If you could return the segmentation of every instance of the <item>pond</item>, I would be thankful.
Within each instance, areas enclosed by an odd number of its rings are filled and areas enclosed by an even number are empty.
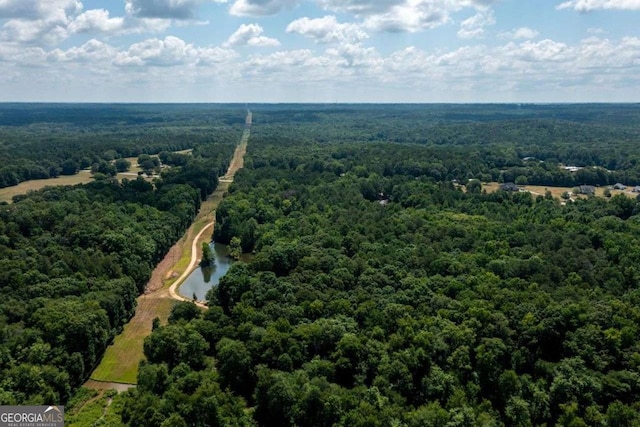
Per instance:
[[[214,261],[211,266],[205,267],[198,267],[188,276],[179,288],[179,295],[192,300],[194,293],[199,301],[205,301],[207,291],[218,284],[221,277],[225,275],[234,261],[228,254],[228,249],[226,245],[218,243],[211,243],[210,245],[214,257]]]

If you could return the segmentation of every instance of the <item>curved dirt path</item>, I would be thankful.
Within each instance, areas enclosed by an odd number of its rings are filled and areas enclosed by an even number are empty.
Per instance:
[[[192,273],[200,259],[199,253],[201,244],[201,237],[208,228],[215,226],[215,217],[214,220],[206,224],[193,240],[191,248],[191,259],[189,264],[181,275],[174,282],[170,287],[168,291],[170,297],[176,300],[193,302],[198,306],[202,308],[208,308],[205,302],[191,299],[183,296],[179,294],[179,288],[186,278]],[[225,175],[219,179],[219,187],[225,192],[233,181],[237,171],[243,167],[244,163],[244,156],[246,152],[248,140],[250,135],[250,128],[252,120],[252,113],[248,112],[246,120],[246,126],[238,146],[235,151],[231,162]]]
[[[214,225],[216,221],[214,221],[205,225],[204,227],[193,240],[191,248],[191,259],[189,264],[180,277],[176,279],[169,289],[169,296],[176,300],[193,302],[198,306],[202,308],[207,308],[206,304],[200,301],[196,301],[182,296],[177,291],[182,283],[191,273],[194,269],[196,264],[199,260],[198,251],[200,239],[205,231]]]
[[[144,359],[143,346],[144,339],[151,333],[153,320],[157,317],[165,324],[176,300],[185,301],[194,301],[178,294],[179,286],[193,270],[200,256],[202,241],[210,241],[211,235],[204,234],[213,229],[215,222],[215,211],[229,187],[237,171],[243,167],[247,145],[250,134],[251,112],[248,111],[245,130],[225,176],[219,179],[219,185],[211,196],[204,202],[196,219],[183,236],[168,252],[164,258],[153,271],[144,293],[138,297],[136,311],[131,320],[126,324],[122,333],[115,337],[113,344],[107,348],[99,365],[95,368],[85,386],[96,390],[114,389],[118,390],[135,386],[139,361]],[[179,277],[168,287],[164,284],[177,274],[174,270],[183,270],[178,265],[190,249],[191,251],[190,262]],[[202,302],[195,302],[200,308],[208,307]],[[199,227],[203,228],[194,236],[195,230]]]

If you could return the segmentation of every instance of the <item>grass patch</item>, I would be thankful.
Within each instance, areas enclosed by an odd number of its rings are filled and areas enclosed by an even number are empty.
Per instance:
[[[123,403],[123,398],[114,390],[110,390],[102,392],[81,388],[71,400],[65,409],[65,425],[72,427],[92,427],[97,426],[124,427],[120,415]]]
[[[136,314],[124,328],[122,333],[115,337],[113,344],[107,348],[101,362],[91,375],[91,379],[99,381],[135,384],[137,381],[138,363],[144,359],[143,346],[144,338],[150,334],[152,327],[152,322],[155,317],[159,317],[162,323],[166,323],[175,301],[171,299],[158,297],[149,297],[145,295],[138,298],[138,303]]]
[[[55,178],[31,180],[22,182],[15,186],[7,187],[0,189],[0,201],[4,201],[11,203],[14,196],[19,195],[26,194],[31,191],[36,191],[44,188],[48,186],[70,186],[80,184],[85,184],[93,181],[93,175],[87,170],[82,170],[74,175],[62,175]],[[124,178],[134,181],[137,177],[137,172],[133,169],[140,169],[132,167],[130,171],[125,173],[120,173],[116,176],[120,181]],[[152,178],[149,178],[144,175],[145,180],[151,181]]]
[[[81,171],[77,174],[68,176],[60,176],[56,178],[31,180],[29,181],[25,181],[17,185],[0,189],[0,201],[12,202],[12,198],[17,195],[25,194],[31,191],[39,190],[47,186],[70,185],[74,185],[87,183],[93,181],[92,175],[87,171]]]
[[[525,186],[521,186],[521,190],[531,192],[534,196],[541,195],[545,195],[546,191],[550,191],[553,197],[561,199],[564,192],[568,192],[573,200],[588,197],[584,195],[574,195],[573,192],[574,187],[559,187],[545,186],[527,185]],[[498,191],[500,188],[500,184],[496,182],[482,183],[482,189],[487,191],[487,193],[492,193]],[[639,194],[624,190],[619,190],[609,189],[612,196],[619,194],[623,194],[630,198],[636,198]],[[595,188],[595,197],[604,197],[604,191],[608,188],[605,186]]]

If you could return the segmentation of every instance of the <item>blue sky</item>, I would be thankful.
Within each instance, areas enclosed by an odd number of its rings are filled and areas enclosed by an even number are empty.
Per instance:
[[[640,102],[640,0],[108,0],[0,0],[0,101],[111,102],[599,102]]]

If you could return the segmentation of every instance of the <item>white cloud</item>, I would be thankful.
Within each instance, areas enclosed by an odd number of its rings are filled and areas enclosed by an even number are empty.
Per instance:
[[[196,10],[199,5],[207,2],[222,3],[226,3],[228,0],[126,0],[126,5],[125,7],[127,14],[141,18],[157,18],[166,19],[187,20],[194,19],[196,14]]]
[[[575,49],[564,43],[552,41],[554,40],[545,39],[538,42],[526,41],[517,45],[511,42],[502,48],[502,53],[508,57],[515,58],[523,61],[540,63],[541,62],[547,63],[558,62],[567,62],[574,59],[576,54]]]
[[[640,0],[569,0],[571,1],[566,1],[560,4],[555,8],[560,9],[573,9],[580,12],[589,12],[595,10],[606,10],[610,9],[625,10],[640,10]]]
[[[375,80],[383,71],[379,68],[384,65],[384,59],[372,48],[367,48],[360,45],[346,44],[327,49],[323,54],[316,54],[312,51],[307,49],[274,52],[267,55],[252,55],[241,66],[242,74],[250,78],[252,83],[267,82],[274,85],[279,84],[289,85],[293,82],[304,86],[313,81],[322,84],[325,88],[341,84],[352,84]]]
[[[119,35],[137,33],[159,33],[168,29],[171,25],[172,20],[157,18],[138,18],[130,16],[120,17],[110,17],[109,11],[102,9],[91,9],[77,16],[71,20],[67,28],[70,33],[105,33],[111,35]]]
[[[503,38],[512,39],[531,39],[536,38],[539,34],[539,32],[535,30],[528,27],[521,27],[507,32],[499,33],[499,37]]]
[[[296,33],[311,38],[320,43],[345,42],[353,43],[365,40],[369,36],[357,24],[347,23],[338,23],[335,16],[327,16],[320,18],[312,19],[305,17],[295,20],[288,25],[286,31],[289,33]]]
[[[97,68],[106,71],[113,66],[120,67],[136,67],[144,70],[148,66],[157,66],[161,67],[172,66],[208,66],[227,62],[237,59],[238,55],[234,50],[217,47],[196,47],[176,37],[169,36],[163,39],[152,38],[131,45],[123,51],[96,39],[92,39],[80,46],[70,48],[66,50],[55,49],[45,55],[48,62],[90,64],[93,72]]]
[[[400,32],[417,32],[422,30],[435,28],[444,24],[450,21],[449,10],[445,7],[427,2],[412,2],[394,6],[384,13],[374,14],[366,17],[364,23],[365,27],[375,31]]]
[[[83,11],[81,2],[73,0],[0,0],[0,17],[8,18],[0,29],[0,41],[22,44],[55,45],[75,34],[80,33],[118,35],[137,33],[156,33],[164,31],[172,25],[173,19],[139,17],[134,15],[138,10],[132,9],[135,2],[143,4],[142,0],[128,0],[126,16],[116,17],[110,16],[110,12],[105,9],[94,9]],[[155,0],[145,3],[146,10],[163,4],[175,11],[185,10],[187,6],[192,7],[206,0]],[[177,17],[182,13],[184,12],[175,12]],[[227,0],[212,0],[218,2],[223,2]],[[183,21],[191,24],[196,21]]]
[[[231,49],[224,48],[218,47],[210,47],[206,48],[197,48],[198,58],[196,64],[202,66],[212,65],[217,64],[226,63],[231,61],[239,57],[238,53]]]
[[[370,47],[364,47],[360,44],[344,44],[334,48],[327,49],[326,54],[331,57],[338,58],[342,61],[340,65],[344,67],[353,67],[370,69],[380,67],[384,62],[375,49]]]
[[[65,20],[68,15],[77,13],[81,11],[83,7],[81,1],[75,0],[0,0],[0,18],[35,20],[41,19],[46,20]]]
[[[499,34],[500,39],[449,49],[445,46],[424,50],[411,46],[385,54],[362,43],[367,39],[366,25],[374,18],[397,12],[394,5],[417,7],[426,0],[346,1],[340,3],[353,14],[358,10],[357,23],[341,22],[334,16],[295,19],[287,27],[287,33],[300,35],[328,45],[305,50],[270,50],[260,53],[238,54],[233,46],[275,46],[278,41],[265,36],[262,26],[255,23],[241,25],[222,46],[204,46],[175,37],[156,36],[130,44],[121,39],[106,36],[151,31],[177,24],[175,20],[111,16],[104,10],[75,11],[50,24],[42,17],[9,19],[0,32],[2,40],[24,41],[61,38],[82,32],[95,38],[74,47],[57,49],[0,42],[0,80],[4,99],[42,100],[45,93],[52,94],[48,99],[68,100],[66,90],[77,90],[74,100],[137,100],[224,101],[228,100],[305,101],[345,100],[433,102],[512,101],[527,100],[570,101],[634,100],[640,96],[640,37],[608,38],[599,31],[589,31],[588,37],[578,42],[544,39],[533,29],[524,26]],[[460,29],[475,37],[483,35],[489,41],[486,28],[494,19],[489,3],[435,0],[452,22],[456,9],[468,7],[476,10],[472,17],[460,23]],[[417,31],[426,25],[421,19],[401,16],[397,31]]]
[[[280,51],[265,55],[253,55],[248,58],[247,64],[253,67],[257,67],[263,70],[288,69],[291,67],[298,67],[309,63],[314,57],[313,51],[306,49],[300,49],[302,50]]]
[[[299,0],[236,0],[230,8],[230,14],[238,16],[250,16],[255,17],[273,15],[286,8],[290,8],[298,4]]]
[[[159,33],[165,31],[171,27],[172,20],[157,18],[129,18],[125,17],[125,26],[122,33],[126,34],[131,33]]]
[[[23,47],[13,46],[6,44],[0,44],[0,62],[10,63],[18,65],[21,67],[32,67],[41,68],[46,65],[47,52],[43,49],[39,47]]]
[[[385,13],[394,7],[403,5],[408,2],[405,0],[380,0],[376,1],[366,0],[318,0],[318,2],[324,9],[340,12],[347,12],[359,15],[371,15]]]
[[[377,1],[365,0],[318,0],[321,7],[335,12],[350,13],[362,19],[365,28],[375,31],[398,32],[415,32],[435,28],[451,21],[451,13],[467,8],[474,8],[480,11],[486,10],[488,6],[497,0],[381,0]]]
[[[0,40],[17,43],[33,43],[56,44],[68,36],[66,27],[71,20],[71,16],[81,11],[83,3],[73,0],[0,0],[0,18],[9,18],[0,29]]]
[[[105,43],[92,38],[91,40],[78,47],[73,47],[65,51],[57,48],[48,54],[48,61],[69,62],[90,62],[94,63],[101,62],[110,62],[117,56],[117,49]]]
[[[474,38],[480,38],[484,36],[485,28],[487,26],[495,24],[495,20],[493,12],[489,9],[478,12],[477,14],[463,21],[460,26],[460,29],[457,34],[459,38],[467,39]]]
[[[264,31],[260,25],[254,23],[252,24],[241,24],[239,28],[228,38],[224,45],[227,46],[245,46],[268,47],[279,46],[280,44],[277,39],[267,37],[262,35]]]
[[[196,51],[192,44],[188,44],[178,37],[168,36],[163,40],[155,38],[145,40],[141,42],[131,45],[127,51],[119,53],[114,61],[115,65],[122,66],[141,66],[145,65],[160,66],[169,66],[192,63],[197,60]]]
[[[124,26],[124,18],[121,17],[111,18],[109,13],[110,12],[104,9],[92,9],[94,10],[89,10],[75,17],[68,27],[69,31],[76,33],[97,31],[100,32],[113,32],[122,30]]]
[[[238,56],[235,51],[218,47],[196,47],[192,44],[187,43],[181,39],[176,37],[169,36],[162,40],[158,39],[150,39],[131,45],[126,51],[118,53],[113,62],[115,66],[131,66],[140,67],[144,70],[146,66],[165,67],[178,67],[204,66],[229,62]]]
[[[13,43],[38,44],[54,45],[67,38],[66,22],[58,22],[54,20],[43,20],[41,19],[35,20],[13,19],[6,22],[0,31],[0,40]]]

